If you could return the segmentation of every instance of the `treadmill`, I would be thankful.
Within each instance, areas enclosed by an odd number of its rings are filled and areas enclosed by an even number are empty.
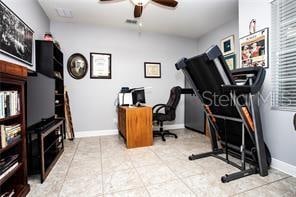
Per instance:
[[[190,160],[200,159],[211,156],[218,158],[241,170],[232,174],[227,174],[221,177],[221,181],[224,183],[257,173],[263,176],[267,176],[271,160],[270,152],[264,142],[259,106],[259,94],[265,78],[265,69],[261,67],[243,68],[230,71],[218,46],[213,46],[202,54],[188,59],[183,57],[175,66],[177,70],[182,70],[186,78],[190,83],[196,95],[198,95],[202,103],[207,120],[209,122],[212,148],[211,152],[204,153],[190,156]],[[240,165],[229,160],[230,155],[241,160]]]

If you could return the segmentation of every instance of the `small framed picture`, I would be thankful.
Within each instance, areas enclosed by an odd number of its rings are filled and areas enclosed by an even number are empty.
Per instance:
[[[232,70],[236,69],[236,56],[234,53],[233,55],[225,56],[224,58],[230,70]]]
[[[221,46],[222,52],[224,56],[227,55],[229,55],[235,52],[235,46],[234,39],[234,35],[230,35],[232,36],[227,37],[222,40],[221,41]]]
[[[242,67],[261,67],[268,68],[269,66],[269,55],[268,57],[269,51],[269,30],[270,29],[266,28],[249,35],[248,35],[244,37],[240,38],[240,51],[241,49],[240,63]]]
[[[145,78],[161,78],[161,63],[151,62],[145,62],[144,65],[144,72]]]
[[[76,54],[71,55],[68,60],[67,64],[67,68],[70,76],[74,78],[75,79],[81,79],[86,75],[88,68],[87,60],[86,59],[83,55],[79,53],[74,53]],[[62,76],[58,76],[58,74],[55,76],[60,77]]]
[[[111,79],[111,54],[105,53],[90,53],[90,78],[95,79]]]

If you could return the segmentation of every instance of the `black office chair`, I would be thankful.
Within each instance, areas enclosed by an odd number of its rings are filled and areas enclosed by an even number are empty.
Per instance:
[[[176,114],[175,114],[178,103],[179,103],[181,94],[182,88],[178,86],[174,87],[173,87],[170,92],[170,96],[168,101],[167,104],[158,104],[153,107],[153,121],[157,121],[157,122],[160,126],[160,130],[154,131],[153,133],[154,137],[162,137],[162,141],[166,141],[165,136],[173,136],[177,139],[177,135],[167,130],[164,130],[163,127],[163,122],[166,121],[171,121],[175,120]],[[161,111],[159,110],[164,109],[164,113],[159,112]]]

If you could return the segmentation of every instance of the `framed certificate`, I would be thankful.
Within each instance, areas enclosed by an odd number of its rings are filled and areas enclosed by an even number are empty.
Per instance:
[[[145,62],[144,65],[144,72],[145,78],[161,78],[161,63],[147,62]]]
[[[90,53],[90,78],[95,79],[111,79],[111,54],[103,53]]]

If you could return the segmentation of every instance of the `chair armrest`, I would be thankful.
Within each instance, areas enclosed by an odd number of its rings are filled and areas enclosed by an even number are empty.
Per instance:
[[[165,104],[158,104],[154,106],[153,105],[152,111],[156,110],[155,111],[155,113],[158,114],[161,109],[164,108],[171,108],[171,107]]]
[[[156,108],[166,106],[166,104],[158,104],[154,106],[153,106],[152,110],[153,112]]]

